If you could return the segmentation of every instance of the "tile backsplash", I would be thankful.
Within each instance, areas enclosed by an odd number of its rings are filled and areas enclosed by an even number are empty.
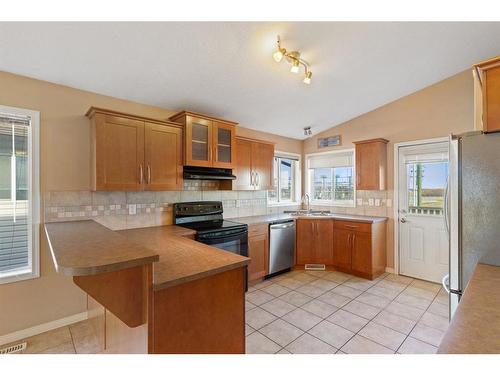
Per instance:
[[[75,191],[57,191],[47,192],[44,197],[44,208],[45,222],[92,219],[114,230],[172,224],[172,204],[177,202],[196,201],[222,201],[224,209],[224,218],[233,218],[268,214],[269,213],[282,212],[287,209],[296,209],[298,205],[276,208],[267,206],[267,191],[230,191],[212,190],[207,186],[208,190],[202,190],[126,192],[119,191],[107,192]]]

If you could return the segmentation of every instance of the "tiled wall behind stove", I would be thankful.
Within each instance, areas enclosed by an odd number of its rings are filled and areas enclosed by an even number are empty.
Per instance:
[[[150,192],[99,192],[83,191],[49,192],[44,195],[44,207],[45,222],[92,219],[114,230],[172,224],[172,204],[177,202],[198,201],[222,201],[224,209],[224,218],[234,218],[280,212],[291,207],[283,207],[277,208],[267,207],[267,191],[227,191],[213,190],[211,186],[196,186],[197,190]]]

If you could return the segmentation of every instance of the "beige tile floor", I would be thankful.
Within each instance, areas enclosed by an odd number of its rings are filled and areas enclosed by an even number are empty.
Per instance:
[[[386,274],[373,281],[366,280],[338,272],[318,271],[292,271],[250,287],[246,297],[246,353],[310,354],[329,353],[343,354],[396,353],[408,354],[415,353],[435,353],[444,333],[448,326],[448,297],[440,285],[406,277]]]
[[[247,353],[323,353],[327,354],[360,353],[434,353],[448,325],[448,298],[440,285],[390,274],[386,274],[376,280],[369,281],[338,272],[316,271],[292,271],[250,287],[246,297],[246,343]],[[98,353],[97,338],[87,320],[22,340],[28,344],[24,353],[77,354]]]

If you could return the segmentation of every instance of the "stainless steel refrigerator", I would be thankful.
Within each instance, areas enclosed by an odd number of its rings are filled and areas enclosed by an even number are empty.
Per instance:
[[[450,320],[453,315],[471,277],[477,262],[499,265],[500,261],[500,133],[484,134],[480,132],[471,132],[466,134],[450,136],[448,189],[446,198],[445,216],[449,237],[450,251],[449,266],[449,274],[443,280],[443,286],[449,292],[450,300]]]

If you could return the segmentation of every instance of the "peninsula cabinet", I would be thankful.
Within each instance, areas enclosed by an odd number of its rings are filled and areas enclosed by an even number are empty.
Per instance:
[[[354,142],[355,146],[356,170],[356,190],[386,190],[387,188],[386,180],[387,166],[387,146],[388,140],[381,138],[362,141]]]
[[[475,127],[476,130],[480,130],[486,132],[496,132],[500,131],[500,56],[492,59],[485,61],[475,65],[473,70],[474,76]]]
[[[333,220],[317,219],[305,219],[303,220],[297,220],[296,231],[296,263],[301,265],[310,264],[318,264],[333,265],[333,241],[334,237],[333,232]]]
[[[233,182],[233,190],[267,190],[273,187],[273,171],[274,149],[274,144],[268,142],[246,138],[236,137],[236,164],[234,169],[234,173],[237,179]]]
[[[183,124],[185,128],[184,147],[184,165],[191,166],[207,167],[226,168],[231,169],[234,167],[236,155],[235,136],[235,127],[237,123],[193,112],[183,111],[168,118],[172,121]]]
[[[181,125],[167,121],[163,121],[107,110],[91,107],[86,115],[90,118],[91,130],[91,190],[119,190],[130,191],[153,190],[180,190],[183,184],[182,173],[182,129]]]
[[[250,282],[262,279],[264,277],[268,274],[269,252],[268,229],[269,225],[267,224],[254,224],[249,226],[248,241],[248,256],[251,260],[248,266],[248,281]]]

